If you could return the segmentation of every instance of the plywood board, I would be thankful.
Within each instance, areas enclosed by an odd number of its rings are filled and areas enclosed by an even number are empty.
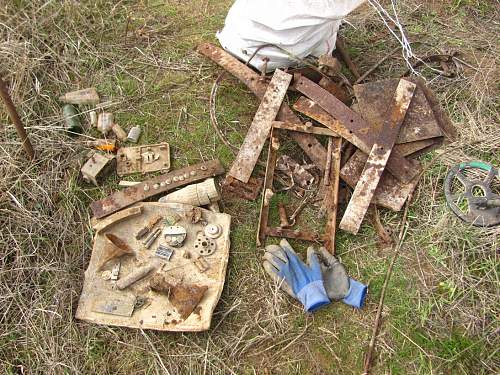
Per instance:
[[[151,203],[141,203],[143,214],[120,222],[95,236],[92,254],[88,268],[85,273],[84,285],[75,318],[94,323],[135,328],[152,329],[164,331],[203,331],[209,329],[212,316],[223,289],[230,248],[229,232],[231,217],[226,214],[201,209],[203,220],[196,224],[191,224],[192,206],[174,203]],[[176,224],[186,228],[188,234],[184,246],[175,249],[170,261],[153,256],[158,245],[165,242],[162,235],[154,243],[150,249],[144,248],[141,241],[135,239],[135,235],[154,215],[179,215],[180,221]],[[144,278],[124,290],[116,289],[114,281],[106,280],[102,277],[103,272],[110,271],[117,261],[112,259],[101,270],[97,269],[104,251],[105,241],[104,233],[112,233],[124,240],[136,252],[136,257],[126,256],[120,258],[121,264],[119,280],[125,277],[138,268],[153,263],[156,268]],[[171,281],[188,285],[208,286],[208,289],[193,313],[183,320],[166,295],[152,291],[148,282],[156,274],[164,275]],[[223,230],[221,236],[215,240],[217,248],[212,255],[204,257],[210,268],[202,273],[193,262],[197,253],[194,248],[197,233],[204,228],[202,221],[211,224],[219,224]],[[142,307],[135,307],[129,317],[130,300],[144,302]],[[191,259],[184,258],[183,252],[190,252]],[[116,314],[98,312],[115,309]]]

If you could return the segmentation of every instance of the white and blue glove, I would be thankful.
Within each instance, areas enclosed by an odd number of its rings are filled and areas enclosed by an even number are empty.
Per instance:
[[[323,247],[318,250],[322,259],[321,266],[324,283],[326,289],[330,300],[335,301],[341,300],[343,303],[361,310],[364,304],[368,288],[367,286],[349,277],[343,265],[330,253]]]
[[[272,245],[267,246],[263,264],[265,270],[275,282],[279,283],[282,289],[294,298],[299,300],[304,306],[306,311],[313,311],[333,301],[341,300],[346,304],[359,309],[363,307],[368,287],[349,277],[343,265],[324,248],[320,248],[321,263],[313,247],[307,248],[307,262],[309,266],[303,263],[285,239],[280,242],[280,246]]]
[[[307,256],[308,265],[302,262],[287,241],[283,239],[280,243],[281,247],[276,245],[267,246],[263,265],[265,270],[276,282],[281,283],[282,289],[302,303],[306,311],[311,312],[316,310],[325,305],[329,304],[330,300],[325,289],[322,276],[320,263],[317,255],[312,248],[308,249]]]

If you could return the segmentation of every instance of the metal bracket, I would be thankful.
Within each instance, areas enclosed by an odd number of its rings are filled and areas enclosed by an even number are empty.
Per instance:
[[[116,192],[101,200],[92,202],[91,207],[94,216],[98,218],[104,217],[138,202],[145,200],[159,194],[168,192],[174,189],[224,173],[224,168],[218,160],[213,160],[206,162],[190,166],[171,172],[141,183]]]
[[[117,174],[120,176],[136,173],[141,173],[143,174],[151,172],[162,171],[167,172],[170,168],[170,151],[168,142],[157,144],[132,147],[120,148],[117,153]]]

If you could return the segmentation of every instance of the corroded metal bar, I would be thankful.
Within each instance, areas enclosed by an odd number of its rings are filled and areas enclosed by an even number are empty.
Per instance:
[[[33,160],[35,156],[35,152],[24,127],[15,107],[8,92],[7,88],[4,82],[0,76],[0,95],[2,98],[6,107],[8,115],[15,126],[18,135],[21,141],[22,145],[30,160]]]
[[[306,133],[318,135],[324,135],[337,138],[338,134],[327,128],[319,127],[310,125],[300,124],[291,122],[273,121],[273,127],[276,128],[286,130]]]
[[[247,183],[257,162],[265,142],[268,136],[286,93],[289,85],[292,79],[292,76],[278,69],[275,72],[269,84],[247,133],[243,143],[228,173],[228,175],[245,183]]]
[[[357,184],[345,213],[340,223],[339,227],[354,234],[358,232],[359,228],[371,202],[380,179],[389,159],[403,121],[414,93],[416,85],[402,78],[396,90],[392,105],[385,121],[380,138],[375,142],[369,155],[362,174]]]
[[[133,204],[162,193],[196,182],[225,173],[224,169],[219,160],[212,160],[207,162],[194,165],[179,169],[152,179],[116,192],[101,200],[92,202],[91,208],[95,217],[98,218],[104,217]]]

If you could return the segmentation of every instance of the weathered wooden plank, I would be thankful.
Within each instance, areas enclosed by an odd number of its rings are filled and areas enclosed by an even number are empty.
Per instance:
[[[262,149],[272,127],[273,122],[277,115],[292,79],[292,76],[277,69],[272,78],[247,133],[244,141],[228,173],[228,175],[245,183],[247,183],[257,162]]]
[[[371,202],[396,140],[403,121],[414,93],[416,85],[408,81],[401,79],[396,90],[390,110],[387,115],[379,139],[375,142],[369,155],[362,174],[357,184],[345,213],[340,223],[339,227],[354,234],[358,232],[359,228]]]

